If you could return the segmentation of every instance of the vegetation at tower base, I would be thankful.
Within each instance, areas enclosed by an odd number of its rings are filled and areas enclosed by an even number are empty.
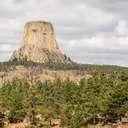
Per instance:
[[[51,62],[46,63],[42,64],[43,63],[38,63],[31,61],[18,61],[16,60],[14,61],[0,62],[0,72],[4,71],[8,71],[14,69],[15,69],[16,66],[23,66],[27,68],[29,67],[33,67],[31,68],[36,67],[43,68],[51,70],[82,70],[80,71],[85,70],[89,73],[92,74],[92,73],[97,71],[98,72],[108,72],[106,73],[116,71],[128,70],[128,68],[127,67],[123,67],[114,65],[100,65],[88,64],[84,64],[74,63],[76,62],[67,64],[61,63],[55,63],[51,61]]]
[[[52,81],[46,81],[42,83],[38,83],[35,85],[31,86],[28,82],[24,81],[14,81],[5,85],[0,88],[0,107],[6,109],[6,111],[9,111],[8,118],[11,123],[16,123],[21,122],[28,117],[32,125],[36,127],[39,125],[43,127],[46,126],[46,127],[50,126],[49,121],[51,118],[56,119],[61,119],[61,126],[69,128],[79,128],[88,124],[95,124],[99,123],[103,124],[112,123],[122,122],[124,120],[128,119],[127,115],[128,111],[128,71],[117,71],[119,72],[103,73],[94,73],[92,77],[88,79],[81,79],[80,83],[75,83],[69,80],[68,79],[64,81],[59,79]],[[41,116],[41,121],[36,117]]]

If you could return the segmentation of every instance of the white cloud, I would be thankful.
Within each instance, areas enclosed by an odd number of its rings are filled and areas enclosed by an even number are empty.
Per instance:
[[[123,65],[128,66],[127,62],[128,62],[127,58],[128,50],[128,26],[127,22],[121,21],[119,21],[119,22],[113,31],[108,33],[100,33],[100,32],[93,36],[84,38],[80,40],[72,40],[69,42],[68,42],[66,46],[68,46],[64,49],[70,56],[70,53],[72,53],[71,55],[74,60],[84,63],[84,62],[102,64],[112,64]]]
[[[70,56],[75,60],[82,62],[89,63],[96,63],[100,64],[104,63],[108,64],[115,64],[128,65],[128,60],[126,57],[128,53],[128,17],[126,12],[128,11],[128,2],[125,0],[110,0],[112,1],[104,0],[61,0],[30,0],[8,0],[4,1],[0,1],[0,60],[3,60],[5,58],[9,58],[10,53],[20,45],[22,35],[23,27],[26,22],[30,20],[44,20],[52,22],[54,26],[58,42],[60,46],[64,53],[66,53]]]
[[[119,22],[117,26],[115,32],[117,32],[117,35],[122,36],[128,36],[128,22],[127,22],[123,20],[119,21]]]
[[[0,51],[5,53],[6,52],[10,52],[16,48],[17,47],[9,44],[3,44],[2,46],[1,44]]]
[[[98,35],[90,38],[86,38],[82,40],[74,40],[70,41],[68,47],[71,47],[69,48],[73,50],[77,50],[79,49],[81,51],[88,51],[88,49],[93,48],[94,50],[99,49],[110,49],[115,50],[120,49],[125,50],[123,49],[128,49],[128,37],[122,37],[110,36],[106,36]]]

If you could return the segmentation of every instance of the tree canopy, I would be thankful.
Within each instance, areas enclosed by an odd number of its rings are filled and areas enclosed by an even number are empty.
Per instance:
[[[61,119],[61,124],[63,127],[74,128],[78,128],[84,125],[88,124],[107,123],[112,122],[110,123],[115,123],[122,120],[128,112],[128,72],[122,71],[117,72],[105,73],[94,73],[93,76],[87,79],[83,79],[78,83],[73,82],[68,79],[63,81],[64,80],[57,79],[53,81],[46,81],[42,83],[38,83],[35,85],[30,85],[25,81],[14,81],[2,86],[0,89],[0,108],[4,108],[4,111],[9,111],[8,118],[11,123],[15,123],[23,121],[24,117],[29,117],[32,125],[36,126],[38,122],[37,118],[36,120],[37,115],[41,115],[43,120],[43,124],[51,118]]]

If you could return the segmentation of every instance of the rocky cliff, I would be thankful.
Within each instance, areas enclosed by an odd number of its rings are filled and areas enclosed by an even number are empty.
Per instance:
[[[22,44],[21,48],[20,48],[13,53],[10,60],[16,60],[21,61],[19,60],[31,61],[39,63],[45,63],[50,62],[67,63],[71,63],[71,62],[67,57],[62,54],[58,46],[58,44],[56,40],[54,30],[52,24],[48,22],[38,21],[31,21],[33,22],[29,22],[25,25],[24,30],[22,42]]]
[[[86,71],[74,70],[50,70],[46,68],[45,69],[39,66],[27,67],[29,68],[22,66],[24,65],[21,65],[17,66],[11,66],[13,67],[4,71],[0,71],[0,87],[5,83],[12,82],[14,80],[25,80],[31,84],[33,85],[37,83],[38,82],[43,82],[47,80],[51,80],[52,81],[56,79],[59,79],[64,80],[68,79],[75,82],[79,82],[82,79],[86,77],[87,78],[91,77],[90,76]]]

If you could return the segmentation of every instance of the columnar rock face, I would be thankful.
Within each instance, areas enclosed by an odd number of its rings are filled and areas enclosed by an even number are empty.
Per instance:
[[[12,56],[11,59],[12,60],[16,60],[20,61],[21,60],[37,62],[42,63],[46,63],[52,61],[52,62],[67,63],[71,63],[71,61],[66,58],[61,52],[59,49],[58,45],[55,38],[54,30],[52,24],[48,22],[38,21],[34,21],[32,22],[28,22],[25,26],[24,30],[22,43],[22,47],[15,51]]]

